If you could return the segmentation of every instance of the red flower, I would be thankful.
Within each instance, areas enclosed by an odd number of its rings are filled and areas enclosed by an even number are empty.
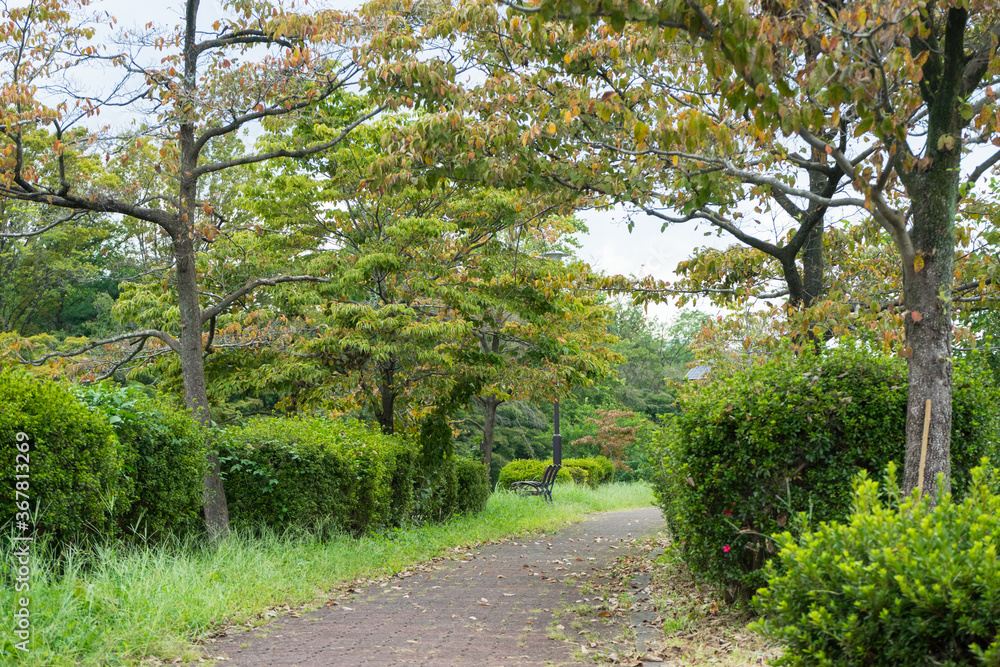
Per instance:
[[[732,515],[732,511],[730,510],[725,510],[722,512],[726,515]]]
[[[727,553],[731,551],[731,549],[730,545],[726,544],[728,545],[724,545],[723,550],[726,554]]]

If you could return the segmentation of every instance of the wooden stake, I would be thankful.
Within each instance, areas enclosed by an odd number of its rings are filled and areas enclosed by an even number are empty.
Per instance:
[[[918,492],[922,494],[925,473],[925,469],[931,410],[931,399],[927,399],[925,405],[925,415],[921,451],[917,486]]]

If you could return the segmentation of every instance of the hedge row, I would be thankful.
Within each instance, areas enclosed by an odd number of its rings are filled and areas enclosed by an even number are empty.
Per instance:
[[[798,512],[810,512],[815,522],[846,519],[851,509],[853,477],[861,470],[878,473],[892,460],[904,460],[907,392],[906,367],[902,360],[874,357],[863,352],[843,349],[826,352],[824,356],[775,357],[740,374],[701,386],[689,386],[680,398],[681,413],[664,432],[657,454],[662,464],[652,483],[680,554],[695,572],[724,589],[730,599],[747,598],[764,583],[763,566],[777,550],[773,540],[766,537],[785,530]],[[953,488],[960,493],[968,485],[970,469],[984,456],[996,457],[997,426],[996,393],[986,376],[957,363],[953,387],[952,458]]]
[[[182,410],[160,402],[136,388],[123,388],[108,382],[81,389],[38,378],[21,369],[0,369],[0,451],[0,526],[24,520],[62,544],[89,535],[153,538],[167,533],[202,529],[200,510],[208,447],[202,427]],[[239,428],[214,433],[223,460],[230,514],[235,525],[265,525],[278,529],[290,526],[329,526],[356,534],[413,520],[439,520],[456,513],[481,511],[490,490],[482,464],[454,456],[427,470],[418,467],[416,446],[402,439],[376,433],[356,422],[315,419],[261,419]]]
[[[611,460],[601,456],[587,458],[565,459],[561,468],[557,474],[556,483],[574,482],[595,487],[610,480],[615,472]],[[497,485],[500,489],[508,489],[512,483],[520,481],[540,481],[546,467],[552,464],[553,460],[517,459],[507,464],[501,469]]]
[[[63,542],[89,534],[123,537],[135,535],[149,536],[194,525],[198,517],[205,464],[205,442],[199,425],[185,414],[149,398],[139,390],[103,385],[72,391],[62,384],[34,377],[22,369],[0,369],[0,401],[6,408],[0,416],[0,449],[4,450],[0,467],[0,525],[25,518],[20,512],[28,511],[35,531]],[[19,489],[26,497],[17,498],[13,497]],[[17,474],[29,476],[18,480]]]
[[[137,533],[143,535],[200,529],[203,483],[206,470],[207,443],[203,427],[187,413],[150,397],[137,388],[124,388],[111,383],[101,383],[73,391],[83,403],[102,412],[110,423],[125,455],[124,477],[135,480],[135,494],[119,519],[120,530],[127,534]]]
[[[0,435],[0,522],[4,525],[15,518],[19,521],[28,519],[38,534],[48,534],[62,542],[81,532],[110,531],[134,495],[135,479],[123,474],[130,457],[123,453],[107,419],[88,410],[63,387],[55,382],[38,380],[21,369],[0,369]]]
[[[483,465],[458,457],[446,459],[432,470],[420,469],[416,445],[402,438],[384,435],[355,421],[314,418],[257,419],[240,428],[228,429],[219,444],[231,519],[235,525],[260,526],[282,529],[292,526],[329,527],[357,534],[414,520],[438,520],[456,513],[482,510],[488,496],[488,485]]]

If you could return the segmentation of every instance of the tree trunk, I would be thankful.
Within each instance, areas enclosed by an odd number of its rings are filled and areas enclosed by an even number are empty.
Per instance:
[[[179,232],[173,239],[173,249],[176,265],[177,290],[180,321],[180,357],[186,405],[193,411],[196,418],[207,428],[212,424],[205,374],[202,334],[203,326],[199,296],[195,245],[197,236],[194,223],[195,215],[196,183],[190,176],[198,159],[193,149],[193,127],[184,124],[179,132],[182,151],[182,170],[180,184]],[[209,455],[203,493],[203,511],[209,536],[213,540],[227,536],[229,532],[229,514],[218,455],[214,452]]]
[[[932,400],[923,487],[930,492],[935,488],[937,473],[945,474],[945,491],[950,487],[950,443],[952,412],[952,318],[950,298],[951,293],[955,237],[954,222],[957,206],[957,188],[958,160],[949,168],[941,158],[940,168],[936,165],[923,181],[924,191],[913,197],[913,228],[910,234],[916,254],[915,266],[904,266],[904,302],[908,311],[905,321],[906,348],[908,356],[908,400],[906,430],[906,453],[903,484],[904,491],[910,492],[920,484],[919,472],[923,438],[926,400]]]
[[[382,377],[378,384],[378,388],[380,397],[380,408],[376,410],[376,417],[382,432],[387,435],[392,435],[394,432],[394,400],[396,396],[394,384],[394,369],[392,365],[382,368]]]
[[[823,245],[824,227],[824,220],[827,207],[810,200],[803,220],[809,222],[816,221],[804,243],[802,253],[803,278],[802,293],[802,307],[807,308],[824,293],[824,249]],[[829,175],[816,171],[811,171],[809,175],[810,179],[810,192],[825,197],[832,197],[841,178],[839,172]],[[825,153],[814,147],[811,157],[812,161],[826,164],[827,160]]]
[[[948,9],[943,49],[933,44],[927,46],[932,53],[924,70],[929,79],[922,90],[927,107],[926,161],[901,176],[910,197],[912,227],[908,234],[912,252],[903,261],[906,347],[908,358],[908,399],[906,429],[906,452],[903,483],[904,492],[912,492],[919,484],[928,494],[937,490],[936,478],[939,473],[944,475],[942,492],[950,490],[951,465],[950,446],[952,415],[952,293],[956,219],[961,175],[963,104],[967,93],[963,90],[966,61],[964,38],[968,16],[966,8],[954,7]],[[930,399],[929,427],[925,457],[922,451],[926,406]],[[920,473],[922,457],[925,461],[922,479]]]
[[[491,469],[491,461],[494,442],[494,437],[497,409],[504,402],[492,396],[485,396],[476,398],[484,408],[484,415],[483,438],[480,446],[482,455],[482,459],[488,475]]]

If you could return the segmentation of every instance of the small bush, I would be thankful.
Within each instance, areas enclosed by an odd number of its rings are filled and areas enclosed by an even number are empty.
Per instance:
[[[601,456],[593,456],[595,457],[567,459],[563,459],[563,465],[582,468],[588,471],[589,475],[589,483],[593,488],[603,483],[610,482],[614,476],[614,465],[607,457]]]
[[[547,466],[552,464],[552,460],[546,461],[531,459],[517,459],[507,464],[501,471],[498,481],[498,489],[509,489],[511,484],[518,481],[526,481],[531,480],[540,481]],[[573,482],[573,478],[568,470],[561,468],[556,477],[556,482]]]
[[[134,491],[134,480],[123,473],[124,464],[111,428],[106,419],[89,411],[64,387],[52,381],[36,379],[21,369],[0,369],[0,448],[2,455],[0,462],[0,525],[6,525],[18,512],[41,510],[35,530],[61,542],[86,533],[102,533],[112,529],[116,512],[126,509]],[[15,503],[17,489],[28,496]],[[17,480],[16,474],[28,474],[30,478]]]
[[[357,422],[309,418],[256,419],[243,427],[227,430],[220,447],[230,513],[235,524],[252,526],[263,525],[280,530],[290,526],[312,527],[331,525],[356,535],[390,525],[397,525],[405,520],[412,505],[413,471],[417,453],[414,445],[398,437],[381,434]]]
[[[694,572],[722,588],[728,599],[746,599],[764,583],[763,566],[776,550],[768,535],[784,530],[795,513],[810,510],[817,521],[843,520],[850,513],[852,480],[859,470],[883,470],[890,460],[904,460],[907,391],[906,368],[902,361],[841,349],[823,355],[778,356],[743,373],[702,386],[688,386],[680,398],[682,411],[663,432],[659,450],[660,468],[653,480],[654,489],[681,555]],[[953,487],[959,492],[967,486],[970,468],[984,455],[994,455],[997,430],[996,393],[985,377],[959,364],[954,372],[952,450]]]
[[[972,486],[960,503],[947,494],[939,496],[933,509],[927,499],[901,498],[893,466],[889,467],[885,493],[896,508],[881,502],[878,485],[861,472],[853,488],[856,495],[854,511],[846,522],[826,523],[796,539],[788,531],[779,536],[781,568],[769,568],[768,588],[760,591],[756,600],[766,616],[756,626],[780,640],[787,648],[775,664],[846,666],[1000,665],[1000,570],[997,566],[997,550],[1000,543],[1000,496],[990,490],[997,471],[981,467],[971,471]]]
[[[200,525],[199,519],[207,458],[205,435],[199,423],[181,410],[148,397],[138,388],[124,388],[108,382],[74,389],[77,398],[98,411],[111,425],[117,437],[125,466],[124,474],[135,481],[134,495],[118,519],[120,533],[126,535],[136,532],[143,535],[170,532],[182,532]]]

